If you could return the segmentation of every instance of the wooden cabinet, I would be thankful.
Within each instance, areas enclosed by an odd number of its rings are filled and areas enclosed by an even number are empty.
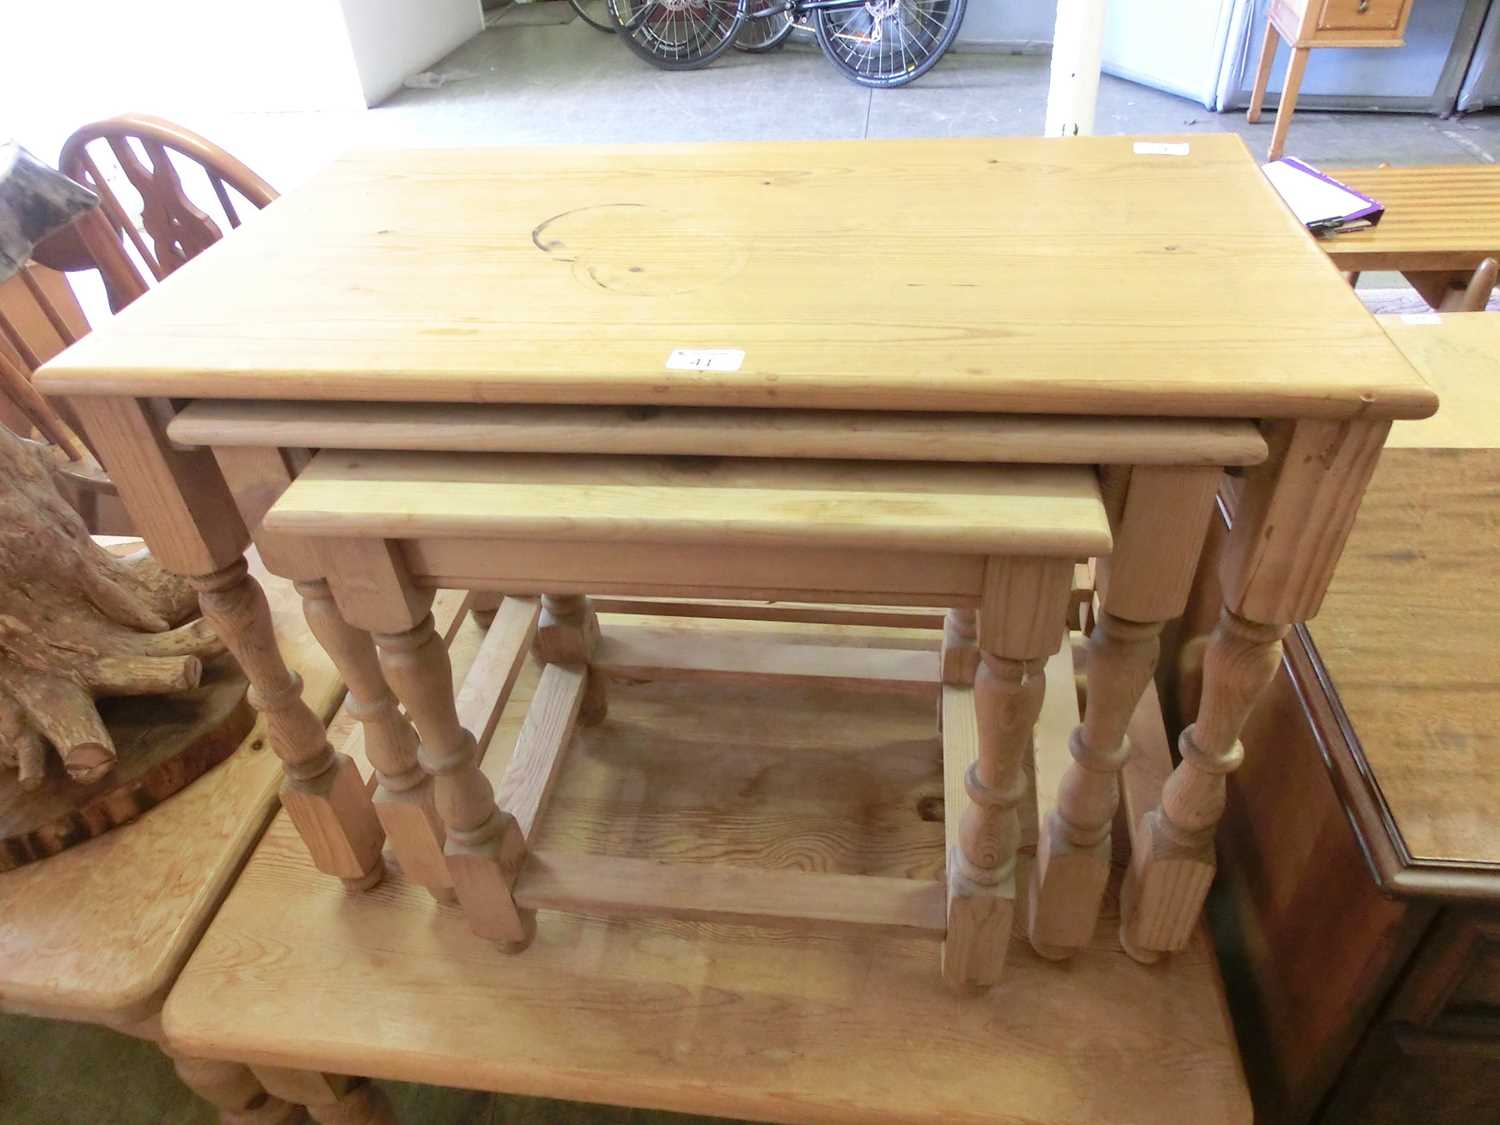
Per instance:
[[[1281,156],[1310,49],[1321,47],[1401,47],[1413,0],[1274,0],[1270,6],[1247,118],[1252,124],[1260,119],[1278,41],[1285,40],[1292,52],[1283,85],[1267,159],[1274,160]]]
[[[1500,911],[1446,910],[1424,939],[1395,995],[1330,1099],[1324,1119],[1332,1125],[1379,1125],[1420,1121],[1434,1125],[1468,1125],[1493,1120],[1500,1098],[1495,1075],[1500,1069]]]

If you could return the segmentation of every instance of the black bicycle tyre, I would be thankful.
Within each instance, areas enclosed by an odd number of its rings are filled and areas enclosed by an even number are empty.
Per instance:
[[[734,14],[727,27],[709,39],[710,46],[692,48],[689,54],[670,56],[666,54],[665,40],[651,29],[648,22],[627,31],[627,25],[640,14],[632,9],[627,16],[622,16],[619,0],[612,0],[611,10],[616,20],[617,31],[629,49],[643,60],[660,69],[671,71],[682,71],[700,69],[710,64],[731,47],[745,20],[745,0],[737,0],[734,6]],[[661,7],[661,0],[643,0],[643,7]],[[726,0],[705,0],[706,4],[724,5]]]
[[[818,44],[825,58],[831,63],[849,80],[868,88],[887,89],[903,86],[917,80],[931,70],[948,50],[961,27],[966,10],[967,0],[949,0],[949,18],[943,29],[942,34],[925,58],[910,68],[897,74],[875,77],[864,75],[837,55],[831,39],[837,29],[835,22],[844,9],[819,10],[813,22]]]
[[[762,17],[747,17],[733,43],[734,49],[746,53],[767,53],[783,46],[794,30],[794,22],[789,13],[778,12]]]
[[[578,16],[584,23],[598,31],[610,34],[615,34],[617,30],[616,25],[609,13],[613,5],[606,0],[606,16],[603,22],[595,19],[588,11],[584,0],[568,0],[570,5]]]

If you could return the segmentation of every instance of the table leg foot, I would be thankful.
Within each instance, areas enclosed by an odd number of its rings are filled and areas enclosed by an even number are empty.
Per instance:
[[[537,633],[533,645],[534,654],[543,664],[588,665],[600,635],[597,615],[586,597],[579,595],[544,595]],[[582,726],[596,725],[605,719],[608,708],[606,679],[590,668],[578,720]]]
[[[346,878],[342,880],[345,890],[351,893],[361,893],[369,890],[381,883],[387,873],[383,857],[365,875],[354,878]]]
[[[390,1102],[382,1089],[368,1079],[286,1068],[257,1066],[254,1073],[269,1091],[284,1099],[305,1106],[309,1116],[320,1125],[397,1125],[397,1119]]]
[[[184,1056],[171,1056],[178,1078],[193,1092],[217,1108],[221,1125],[290,1125],[302,1119],[302,1109],[300,1105],[286,1101],[269,1093],[255,1074],[245,1065],[226,1061],[201,1059]]]
[[[470,614],[475,622],[480,628],[487,629],[492,625],[500,605],[504,598],[504,594],[492,591],[474,591],[471,597],[470,608]]]

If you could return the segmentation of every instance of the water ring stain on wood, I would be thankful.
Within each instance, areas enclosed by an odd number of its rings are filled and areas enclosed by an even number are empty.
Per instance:
[[[669,212],[647,204],[618,203],[575,208],[548,218],[532,231],[532,241],[539,251],[571,267],[573,277],[583,287],[634,296],[671,296],[697,291],[723,282],[742,271],[748,256],[741,241],[708,215]]]

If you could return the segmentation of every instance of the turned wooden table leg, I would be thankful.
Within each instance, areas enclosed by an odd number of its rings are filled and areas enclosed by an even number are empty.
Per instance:
[[[1269,685],[1279,665],[1285,626],[1256,624],[1225,610],[1206,650],[1202,699],[1198,721],[1184,729],[1179,740],[1180,763],[1164,785],[1160,806],[1146,814],[1138,838],[1144,844],[1132,858],[1125,894],[1126,925],[1122,926],[1122,945],[1138,960],[1151,961],[1159,951],[1183,948],[1189,939],[1215,871],[1214,832],[1225,808],[1225,778],[1242,762],[1243,750],[1237,736],[1264,688]]]
[[[457,895],[476,934],[502,942],[514,952],[526,947],[534,934],[534,913],[517,910],[509,892],[526,850],[516,821],[496,807],[492,785],[479,767],[475,737],[459,724],[454,704],[451,663],[429,613],[406,632],[375,634],[383,670],[422,734],[421,758],[423,766],[434,775],[437,809],[446,830],[445,855]]]
[[[1224,808],[1225,778],[1242,760],[1239,731],[1279,666],[1281,640],[1291,625],[1316,615],[1389,430],[1389,422],[1277,422],[1266,427],[1271,456],[1246,474],[1220,571],[1226,606],[1205,651],[1202,697],[1195,722],[1180,737],[1182,760],[1165,784],[1160,805],[1144,815],[1123,890],[1121,940],[1128,953],[1143,961],[1183,948],[1191,938],[1215,868],[1213,835]]]
[[[194,1058],[169,1054],[179,1079],[191,1090],[217,1109],[221,1125],[291,1125],[304,1119],[301,1105],[272,1095],[248,1066],[232,1062]]]
[[[190,579],[199,591],[202,609],[251,682],[251,703],[266,715],[269,740],[288,773],[282,798],[319,868],[356,887],[372,885],[383,875],[381,827],[353,762],[329,748],[323,725],[300,698],[300,681],[287,668],[276,645],[267,603],[258,583],[249,577],[243,555],[251,540],[246,521],[213,456],[207,451],[175,448],[165,437],[161,413],[145,401],[128,398],[81,396],[73,404],[147,544],[163,566]]]
[[[192,577],[205,616],[239,662],[251,684],[249,701],[265,716],[270,744],[281,761],[286,775],[281,801],[308,847],[318,869],[341,877],[350,888],[365,889],[380,881],[384,872],[382,858],[383,832],[355,762],[330,748],[323,724],[301,698],[301,678],[287,668],[278,649],[265,596],[242,559],[214,573]]]
[[[580,595],[543,595],[539,626],[532,649],[538,660],[545,664],[588,665],[600,636],[597,616],[587,597]],[[603,676],[590,666],[585,686],[584,695],[578,721],[587,727],[601,722],[607,716],[607,685]]]
[[[443,854],[444,834],[434,801],[432,780],[418,762],[418,735],[401,711],[381,671],[376,648],[369,634],[347,623],[335,604],[329,583],[324,579],[296,583],[310,628],[339,671],[348,688],[347,709],[362,725],[365,751],[378,783],[374,808],[404,873],[443,901],[452,901],[451,881]]]
[[[285,1068],[258,1066],[253,1071],[269,1092],[305,1107],[309,1116],[320,1125],[397,1125],[397,1119],[390,1102],[380,1087],[367,1079]]]
[[[961,810],[948,810],[948,816],[959,815],[958,844],[948,854],[948,927],[942,954],[942,972],[949,986],[964,992],[984,989],[998,982],[1007,954],[1015,905],[1017,852],[1020,840],[1019,805],[1027,790],[1023,766],[1043,700],[1045,659],[1058,649],[1064,630],[1073,569],[1071,560],[994,558],[987,563],[984,594],[978,617],[979,661],[973,691],[979,755],[965,778],[966,802]]]
[[[373,633],[385,677],[420,734],[419,761],[434,777],[435,805],[445,831],[445,858],[454,888],[474,933],[498,942],[508,951],[524,950],[534,935],[535,913],[518,909],[510,891],[525,854],[525,843],[515,819],[497,807],[491,783],[480,768],[475,736],[458,722],[450,658],[429,611],[433,591],[415,589],[400,557],[387,542],[377,540],[325,541],[332,590],[346,620]]]
[[[1072,761],[1059,784],[1057,804],[1041,826],[1029,900],[1028,935],[1035,951],[1051,959],[1063,959],[1085,946],[1092,937],[1110,872],[1112,823],[1120,795],[1120,773],[1131,752],[1124,736],[1133,712],[1156,669],[1162,625],[1183,612],[1211,517],[1220,469],[1141,467],[1105,470],[1105,491],[1115,545],[1098,569],[1102,608],[1088,642],[1086,706],[1083,721],[1073,732],[1068,746]]]

